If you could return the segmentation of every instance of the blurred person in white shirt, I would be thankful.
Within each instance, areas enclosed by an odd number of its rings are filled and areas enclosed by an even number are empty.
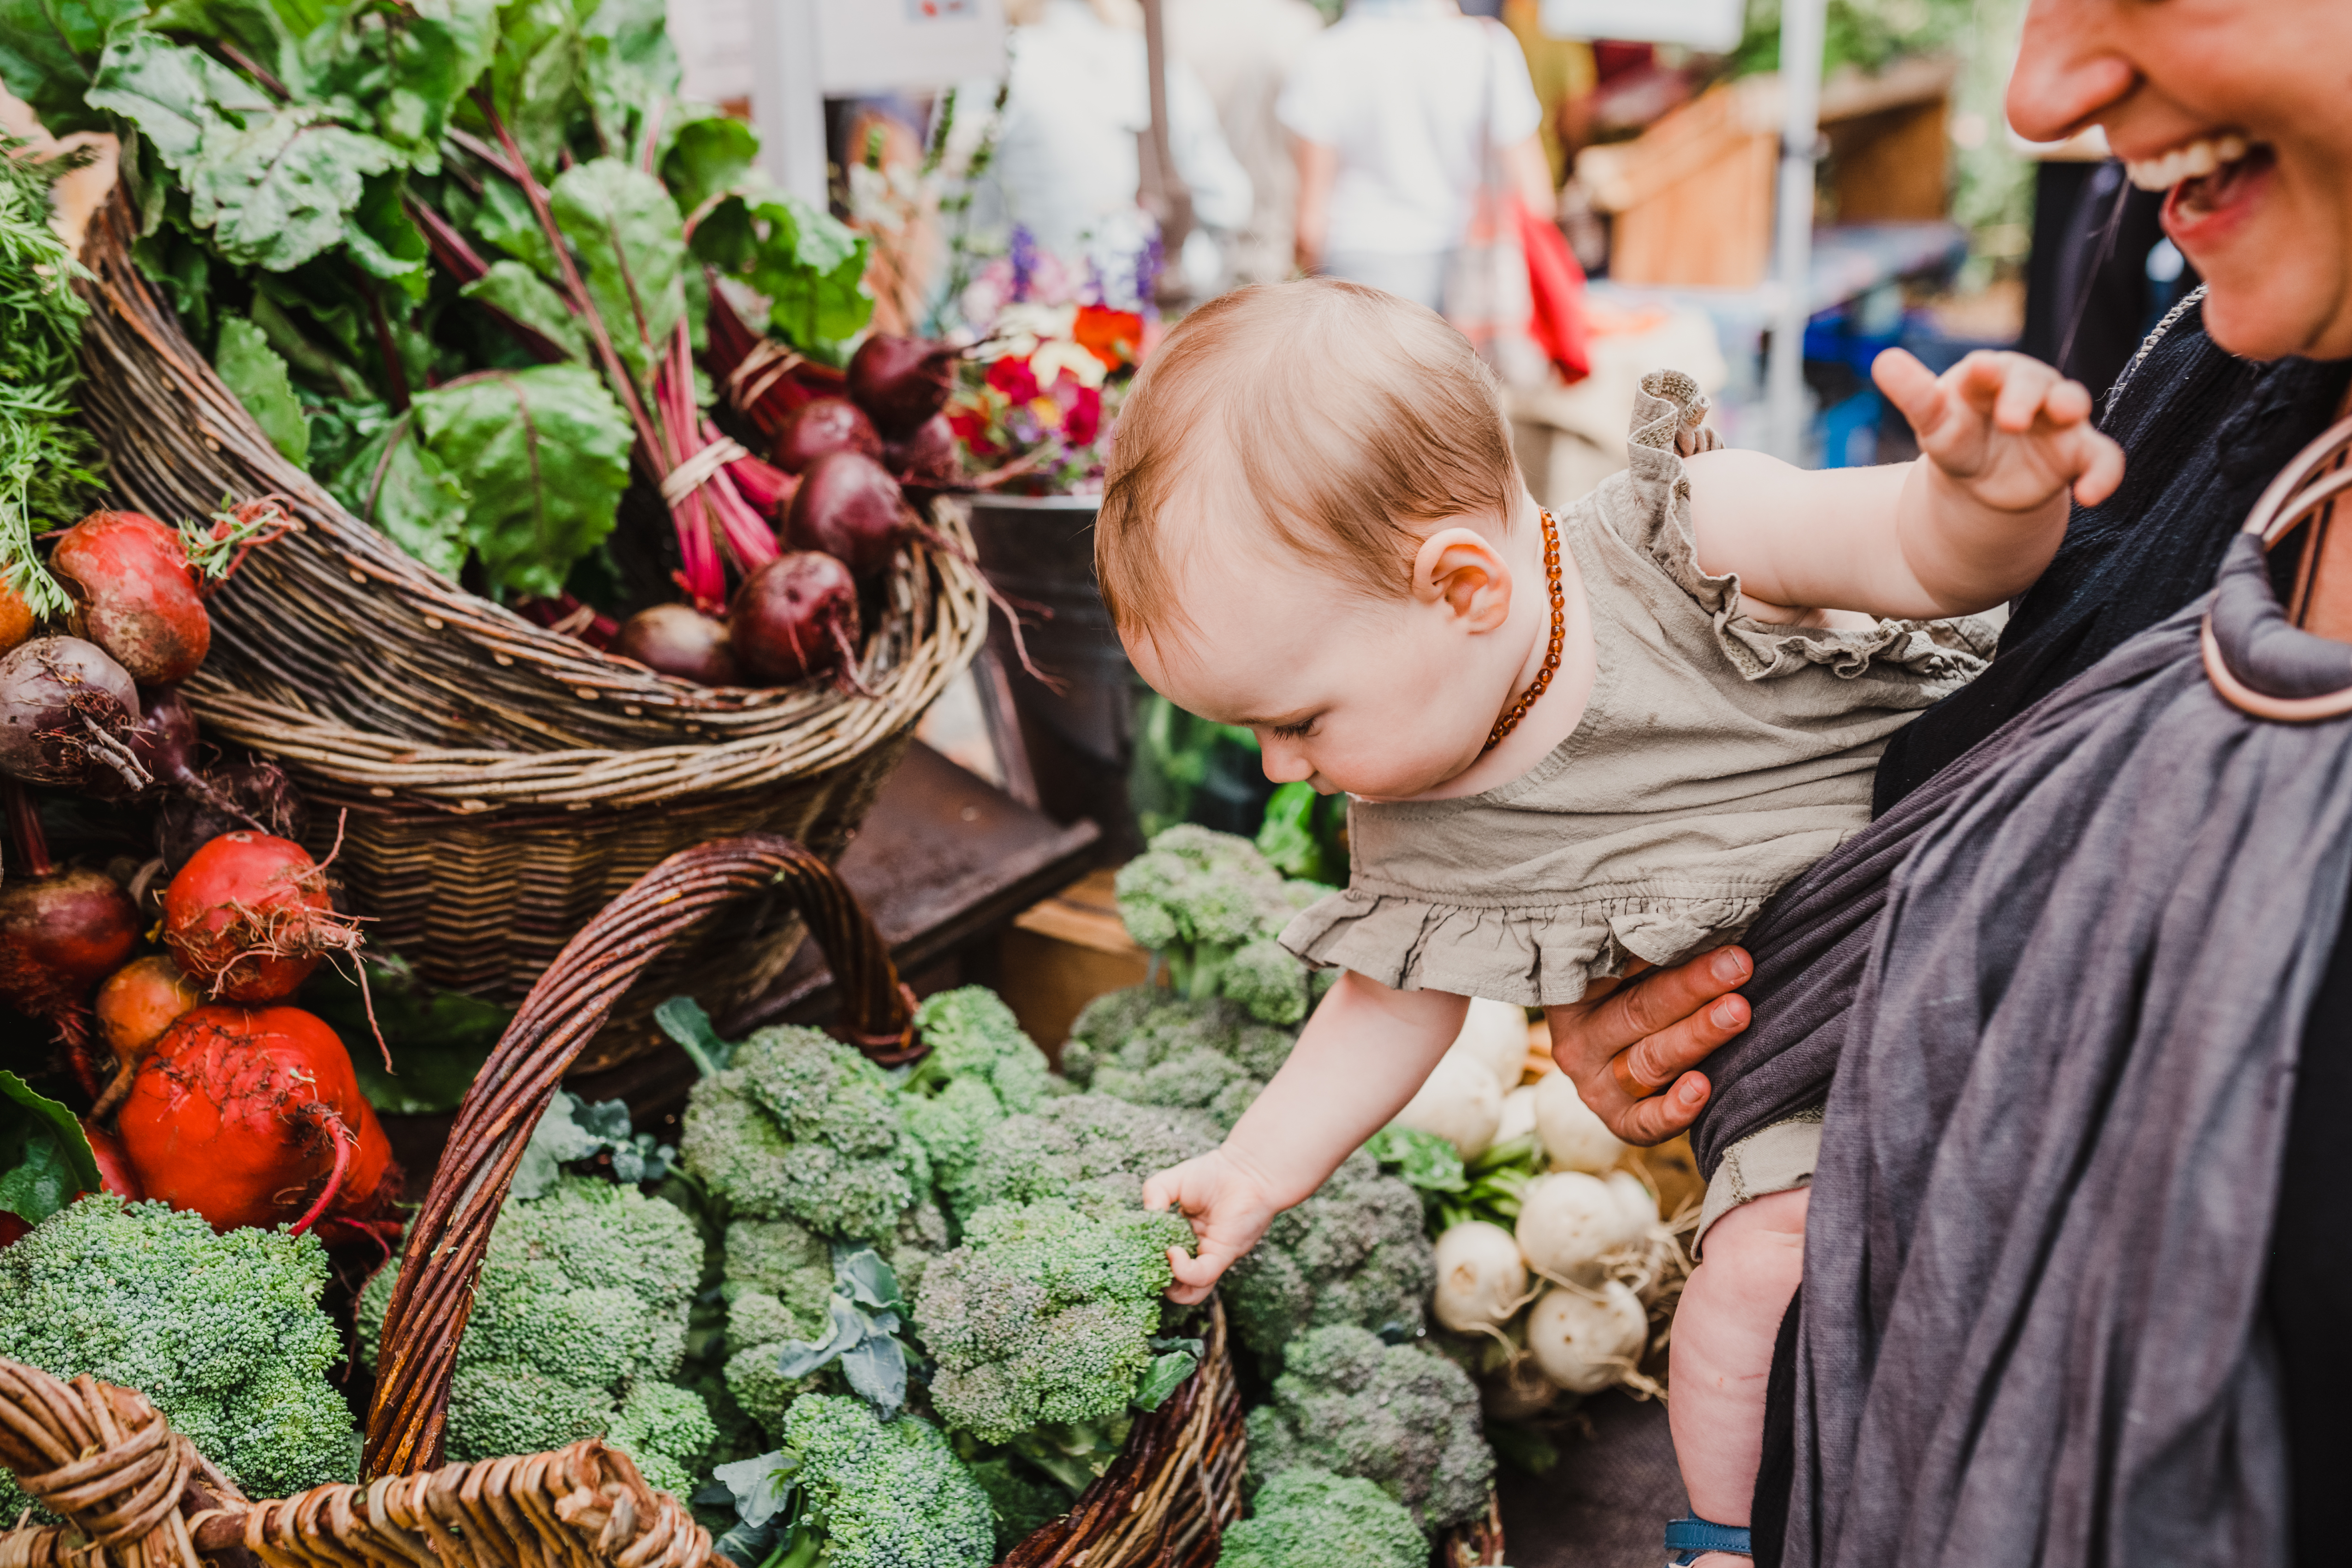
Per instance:
[[[1294,268],[1294,227],[1297,184],[1297,167],[1275,107],[1291,69],[1324,26],[1322,16],[1307,0],[1165,0],[1170,53],[1197,75],[1213,100],[1227,143],[1251,180],[1254,196],[1249,220],[1231,239],[1229,261],[1233,282],[1280,281]]]
[[[1139,137],[1150,125],[1149,75],[1139,7],[1131,0],[1009,0],[1009,83],[991,178],[982,184],[977,217],[1024,226],[1045,251],[1073,263],[1087,253],[1088,238],[1124,228],[1133,221],[1140,179]],[[1172,58],[1168,66],[1167,98],[1172,162],[1191,193],[1195,227],[1181,257],[1170,257],[1196,294],[1212,291],[1221,281],[1224,258],[1213,231],[1234,232],[1249,222],[1252,182],[1225,142],[1210,94],[1190,69]],[[958,94],[962,105],[986,105],[994,88],[976,83]]]
[[[1556,199],[1539,136],[1542,116],[1519,44],[1502,26],[1463,16],[1454,0],[1351,0],[1341,20],[1312,41],[1292,72],[1276,108],[1280,121],[1292,136],[1298,174],[1295,251],[1300,268],[1373,286],[1442,310],[1447,269],[1470,224],[1491,138],[1505,182],[1540,216],[1549,216]]]

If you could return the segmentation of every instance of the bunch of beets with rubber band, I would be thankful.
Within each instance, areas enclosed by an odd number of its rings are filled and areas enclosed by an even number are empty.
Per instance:
[[[11,843],[0,885],[0,1003],[51,1027],[91,1104],[82,1120],[107,1190],[199,1213],[217,1230],[289,1223],[332,1239],[397,1235],[398,1173],[341,1039],[323,1020],[285,1003],[328,955],[357,959],[357,924],[336,910],[324,867],[296,841],[306,823],[301,800],[281,770],[265,762],[200,767],[196,720],[178,687],[203,664],[212,636],[205,599],[250,549],[298,526],[273,497],[174,530],[138,512],[100,510],[51,537],[47,566],[71,606],[44,626],[12,588],[0,586],[0,782]],[[72,821],[77,799],[152,811],[156,854],[128,875],[53,860],[46,819]],[[0,1246],[19,1222],[0,1214]]]

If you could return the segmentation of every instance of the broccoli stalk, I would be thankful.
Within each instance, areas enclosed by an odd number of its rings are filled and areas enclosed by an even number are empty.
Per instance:
[[[1177,993],[1196,1002],[1224,995],[1264,1022],[1292,1026],[1305,1017],[1310,999],[1309,972],[1275,940],[1292,916],[1331,889],[1318,883],[1286,880],[1249,840],[1191,825],[1180,825],[1155,836],[1145,851],[1120,868],[1115,880],[1119,911],[1130,935],[1164,964]]]
[[[200,1215],[96,1194],[62,1209],[0,1252],[0,1354],[67,1378],[85,1374],[145,1394],[176,1429],[252,1497],[278,1497],[357,1476],[361,1445],[349,1408],[325,1374],[342,1359],[335,1326],[318,1303],[329,1274],[327,1253],[315,1237],[245,1228],[216,1236]],[[0,1521],[13,1521],[27,1501],[0,1468]]]

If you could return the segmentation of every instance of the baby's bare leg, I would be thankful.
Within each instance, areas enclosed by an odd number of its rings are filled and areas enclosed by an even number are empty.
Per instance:
[[[1766,1389],[1779,1326],[1801,1279],[1808,1190],[1801,1188],[1768,1194],[1731,1210],[1709,1227],[1703,1239],[1703,1259],[1690,1278],[1677,1307],[1671,1339],[1668,1413],[1676,1455],[1694,1516],[1725,1525],[1747,1526],[1760,1456]],[[1744,1558],[1711,1552],[1696,1560],[1705,1568],[1745,1568]]]

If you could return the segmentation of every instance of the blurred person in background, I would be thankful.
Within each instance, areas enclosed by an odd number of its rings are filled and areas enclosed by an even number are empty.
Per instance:
[[[1491,144],[1507,184],[1538,214],[1549,215],[1556,197],[1540,133],[1543,117],[1519,44],[1501,25],[1463,15],[1454,0],[1352,0],[1340,21],[1316,38],[1303,55],[1279,100],[1277,117],[1292,136],[1298,174],[1295,248],[1300,268],[1377,287],[1443,311],[1448,268],[1469,227]]]
[[[1294,222],[1298,176],[1275,107],[1293,66],[1323,29],[1322,16],[1307,0],[1168,0],[1167,25],[1171,54],[1196,75],[1213,99],[1226,142],[1251,181],[1254,200],[1247,222],[1231,238],[1227,274],[1234,284],[1282,280],[1293,270]]]
[[[1071,262],[1086,254],[1087,239],[1133,220],[1140,179],[1139,138],[1150,127],[1149,76],[1140,10],[1135,0],[1008,0],[1009,83],[991,177],[976,194],[979,219],[1024,226],[1045,251]],[[1170,257],[1195,294],[1210,292],[1220,283],[1224,258],[1216,235],[1243,230],[1252,213],[1252,182],[1225,142],[1210,94],[1189,68],[1171,58],[1166,77],[1172,163],[1191,192],[1195,226],[1180,257]],[[977,85],[960,95],[968,103],[986,103],[993,89]]]

